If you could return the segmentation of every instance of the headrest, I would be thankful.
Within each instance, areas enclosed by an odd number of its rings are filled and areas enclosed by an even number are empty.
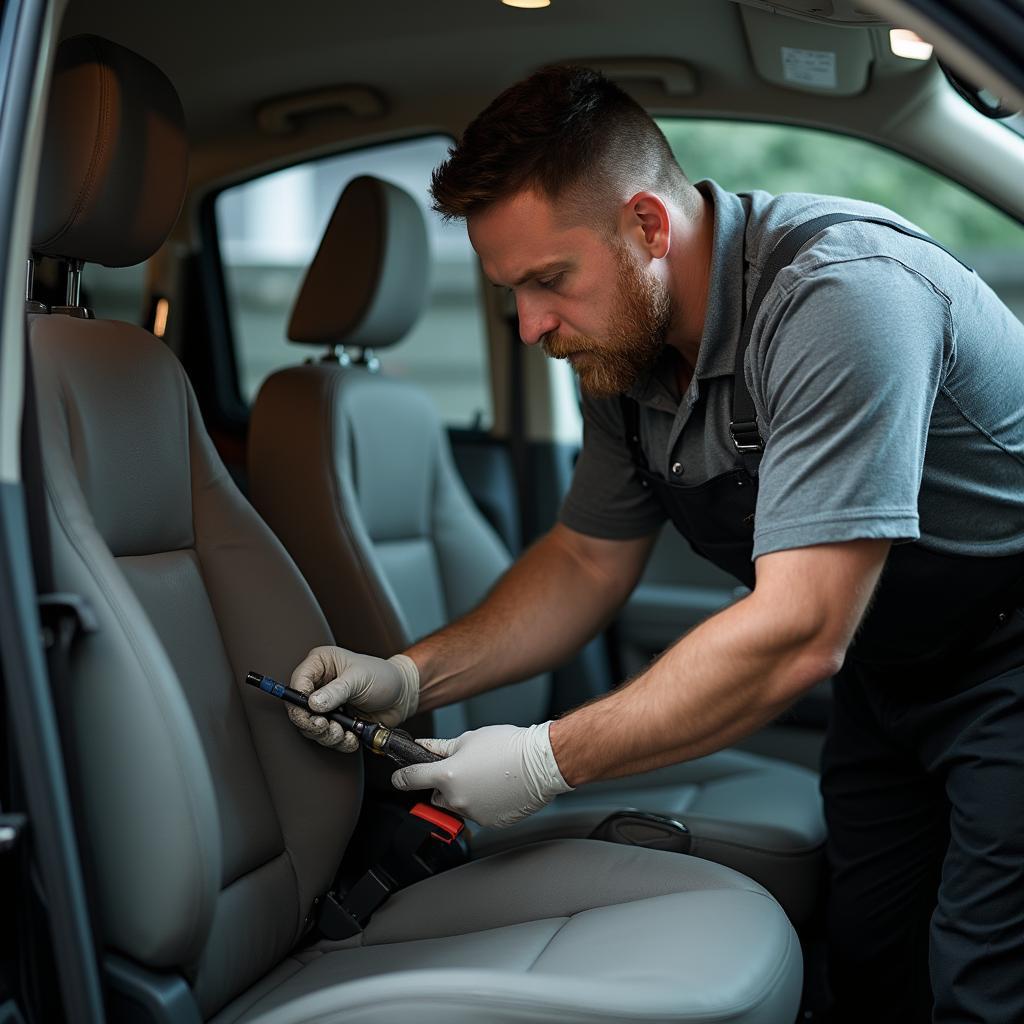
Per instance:
[[[368,175],[353,179],[343,190],[320,245],[299,292],[288,329],[289,340],[302,344],[335,344],[378,349],[402,340],[420,316],[426,298],[429,268],[428,240],[424,218],[417,202],[404,190]]]
[[[171,83],[159,69],[133,52],[99,37],[84,35],[62,41],[57,53],[47,115],[33,232],[33,251],[37,254],[122,267],[143,262],[162,245],[180,213],[187,179],[187,148],[181,103]]]

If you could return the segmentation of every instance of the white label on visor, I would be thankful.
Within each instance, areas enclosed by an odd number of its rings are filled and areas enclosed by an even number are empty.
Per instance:
[[[787,81],[803,85],[833,89],[837,87],[836,62],[836,53],[832,51],[823,51],[786,47],[781,47],[783,77]]]

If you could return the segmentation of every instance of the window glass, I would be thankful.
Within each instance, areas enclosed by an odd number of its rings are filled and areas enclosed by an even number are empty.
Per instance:
[[[380,146],[302,164],[226,190],[217,198],[215,210],[239,375],[239,390],[244,400],[250,403],[264,378],[278,367],[296,364],[316,350],[286,342],[287,323],[303,276],[317,249],[330,216],[345,185],[354,177],[369,173],[407,189],[419,201],[427,221],[431,263],[429,296],[423,315],[403,341],[379,353],[384,373],[414,379],[431,393],[447,423],[487,427],[492,421],[490,384],[476,261],[462,223],[445,224],[430,210],[427,189],[431,171],[446,155],[450,140],[439,136]]]
[[[1020,319],[1024,319],[1024,227],[972,193],[927,168],[872,143],[811,129],[741,122],[688,120],[675,118],[658,120],[686,175],[694,181],[709,177],[731,192],[761,189],[774,193],[799,191],[842,196],[879,203],[910,219],[976,269]]]
[[[91,264],[83,269],[83,287],[86,297],[98,316],[141,324],[147,312],[143,309],[146,280],[146,263],[131,267],[113,268]]]

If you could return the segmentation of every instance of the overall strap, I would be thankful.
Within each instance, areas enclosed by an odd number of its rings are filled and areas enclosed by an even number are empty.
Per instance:
[[[968,270],[974,272],[940,243],[926,235],[889,219],[838,212],[820,216],[793,228],[781,239],[765,263],[751,302],[744,319],[737,349],[733,385],[733,398],[730,431],[735,447],[745,462],[759,458],[765,446],[757,427],[755,406],[744,376],[744,360],[750,343],[754,321],[765,297],[779,272],[791,263],[802,247],[821,231],[835,224],[852,221],[865,221],[890,227],[906,235],[929,243],[943,250]]]
[[[624,434],[626,445],[634,464],[645,470],[649,470],[649,464],[640,441],[640,411],[638,402],[625,394],[620,394],[619,399],[623,422]]]

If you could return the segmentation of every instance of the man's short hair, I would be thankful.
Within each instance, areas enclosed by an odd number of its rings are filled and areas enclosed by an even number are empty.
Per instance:
[[[573,66],[551,66],[541,70],[504,91],[468,125],[460,141],[449,150],[448,158],[433,171],[431,189],[434,209],[449,219],[464,218],[528,188],[566,205],[566,213],[609,226],[619,204],[638,191],[649,190],[675,201],[687,211],[692,210],[697,198],[662,132],[644,109],[616,85],[594,70]]]

